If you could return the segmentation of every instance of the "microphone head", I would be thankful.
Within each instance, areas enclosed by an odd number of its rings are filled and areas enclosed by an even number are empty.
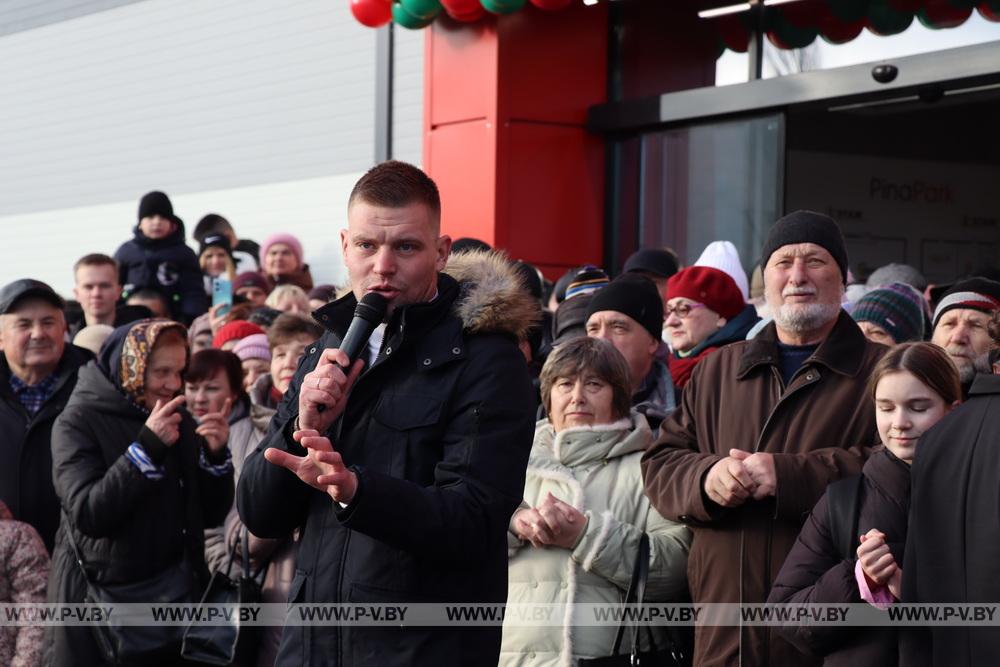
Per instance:
[[[367,292],[358,303],[355,310],[354,317],[376,324],[381,323],[385,316],[388,304],[387,299],[382,295],[376,292]]]

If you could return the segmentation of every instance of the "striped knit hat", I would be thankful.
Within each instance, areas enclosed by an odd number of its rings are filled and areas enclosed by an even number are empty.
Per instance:
[[[897,344],[905,342],[923,340],[924,336],[923,297],[910,286],[899,282],[869,292],[856,302],[851,316],[858,322],[870,322],[879,326],[886,330]]]
[[[607,285],[610,281],[608,276],[603,269],[590,265],[588,265],[579,270],[567,287],[564,301],[577,296],[591,293]]]
[[[961,308],[976,310],[987,313],[992,313],[1000,308],[1000,283],[987,279],[977,277],[955,283],[942,297],[938,303],[934,313],[933,323],[935,327],[943,314],[949,310]]]

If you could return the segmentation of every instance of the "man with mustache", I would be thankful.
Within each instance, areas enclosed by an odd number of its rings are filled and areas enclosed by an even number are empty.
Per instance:
[[[92,357],[85,349],[65,344],[66,324],[63,311],[64,302],[47,284],[31,279],[19,279],[0,289],[0,339],[4,355],[0,363],[0,430],[4,435],[0,440],[0,498],[10,509],[16,519],[33,525],[51,552],[59,519],[59,504],[53,487],[50,442],[52,424],[71,394],[76,382],[78,368]]]
[[[997,346],[988,330],[991,318],[1000,308],[1000,283],[983,278],[973,278],[955,283],[940,299],[934,313],[932,342],[945,350],[958,368],[964,397],[968,397],[968,393],[976,373],[990,373],[989,352]]]
[[[866,394],[869,373],[887,348],[868,341],[841,305],[847,274],[847,251],[838,225],[825,215],[799,210],[780,219],[770,230],[762,252],[765,297],[774,318],[754,339],[725,346],[695,366],[677,410],[661,425],[660,436],[643,457],[646,492],[662,516],[691,526],[694,536],[688,563],[689,586],[695,603],[763,603],[806,515],[831,481],[860,471],[865,447],[878,442],[873,403]],[[822,661],[802,654],[767,627],[698,627],[695,631],[695,665],[810,665]]]

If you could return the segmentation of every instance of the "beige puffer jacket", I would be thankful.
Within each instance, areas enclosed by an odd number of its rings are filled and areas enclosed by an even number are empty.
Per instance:
[[[691,536],[688,528],[660,517],[643,493],[640,459],[653,437],[645,418],[633,410],[630,417],[611,424],[565,429],[556,435],[548,420],[539,420],[528,465],[524,496],[525,506],[537,506],[549,492],[583,512],[589,521],[575,549],[535,548],[510,534],[509,589],[508,604],[528,603],[557,604],[574,602],[620,604],[629,584],[641,534],[646,531],[650,539],[650,569],[646,592],[646,601],[680,600],[686,590],[686,565]],[[617,628],[610,626],[577,628],[572,606],[567,608],[562,627],[504,625],[500,665],[572,666],[578,658],[609,655]],[[667,646],[663,634],[657,634],[658,645]]]

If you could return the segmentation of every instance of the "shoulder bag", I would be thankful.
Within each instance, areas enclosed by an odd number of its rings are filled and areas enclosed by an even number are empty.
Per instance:
[[[248,666],[255,664],[260,638],[260,628],[255,626],[240,627],[240,605],[255,604],[261,602],[261,589],[268,562],[263,563],[256,573],[251,573],[250,563],[248,530],[244,525],[240,538],[242,553],[240,574],[235,578],[230,575],[237,546],[230,551],[228,563],[224,573],[221,569],[214,572],[199,605],[199,610],[206,605],[227,607],[231,613],[225,625],[204,625],[192,623],[184,630],[181,656],[189,660],[216,665]]]
[[[66,536],[86,586],[86,602],[108,605],[123,604],[156,604],[191,603],[194,584],[194,575],[186,557],[150,578],[141,581],[117,584],[98,584],[93,582],[87,571],[81,552],[75,540],[72,527],[67,514],[63,511]],[[177,656],[181,644],[183,625],[136,626],[123,624],[124,614],[116,613],[104,622],[91,625],[97,645],[104,659],[110,663],[140,661],[168,655]]]
[[[580,659],[579,663],[580,667],[645,667],[649,666],[686,667],[691,664],[690,656],[685,655],[678,642],[672,637],[674,628],[668,627],[667,647],[661,648],[657,647],[655,638],[650,626],[633,622],[630,633],[631,648],[627,654],[619,654],[627,622],[624,617],[617,631],[611,654],[605,657]],[[623,610],[633,601],[640,614],[643,607],[644,594],[648,575],[650,550],[648,534],[643,533],[640,540],[630,584],[624,601]],[[649,643],[649,650],[643,652],[640,647],[639,634],[640,625],[646,629]]]

